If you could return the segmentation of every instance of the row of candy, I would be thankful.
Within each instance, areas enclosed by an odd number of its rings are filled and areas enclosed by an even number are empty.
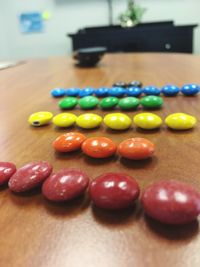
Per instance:
[[[83,134],[75,132],[71,132],[58,136],[52,144],[53,148],[58,152],[67,153],[76,151],[81,149],[84,154],[92,158],[98,158],[98,159],[111,157],[117,153],[122,157],[132,160],[143,160],[149,158],[153,155],[155,151],[155,147],[153,143],[148,140],[144,138],[133,138],[127,139],[123,141],[117,146],[110,138],[104,137],[94,137],[86,138]]]
[[[102,174],[91,181],[86,173],[78,169],[62,169],[55,173],[52,173],[53,168],[51,164],[46,161],[38,161],[29,163],[16,170],[16,166],[12,163],[6,162],[0,162],[0,184],[4,184],[8,183],[10,190],[16,193],[26,192],[38,187],[42,186],[42,193],[47,200],[55,202],[67,202],[83,195],[87,189],[90,197],[94,205],[99,208],[109,210],[118,210],[133,207],[135,202],[140,196],[140,188],[138,182],[132,177],[126,174],[113,172]],[[144,190],[140,198],[141,203],[145,213],[154,219],[164,223],[175,225],[189,223],[196,219],[200,213],[200,193],[193,187],[188,184],[173,180],[163,180],[151,184]]]
[[[124,95],[137,97],[141,95],[141,94],[150,95],[158,95],[162,94],[166,96],[176,96],[180,91],[183,95],[187,96],[196,95],[200,90],[200,86],[196,84],[187,84],[185,85],[184,85],[180,88],[174,85],[166,85],[160,89],[154,86],[147,86],[143,88],[134,86],[127,88],[125,88],[121,86],[115,86],[111,88],[103,87],[96,89],[88,87],[83,89],[77,88],[67,88],[69,89],[59,88],[54,89],[50,92],[53,97],[74,96],[80,97],[80,98],[91,95],[95,95],[98,97],[114,96],[119,97],[123,97]]]
[[[123,110],[128,110],[137,109],[140,104],[143,108],[150,109],[156,109],[160,108],[163,104],[163,98],[162,98],[158,96],[147,96],[143,97],[140,99],[133,97],[127,97],[120,99],[116,97],[112,96],[103,98],[104,99],[100,100],[96,97],[92,96],[86,96],[80,99],[79,99],[75,97],[67,97],[59,101],[58,105],[61,109],[65,110],[66,109],[73,109],[79,104],[80,108],[84,110],[94,109],[95,108],[99,105],[101,109],[111,109],[116,107],[117,106]]]
[[[103,121],[106,126],[114,130],[125,130],[131,127],[132,121],[130,117],[125,114],[121,113],[109,113],[103,118],[99,115],[92,113],[85,113],[78,116],[72,113],[61,113],[53,117],[53,114],[50,112],[39,112],[31,114],[28,120],[30,124],[37,127],[48,124],[52,121],[55,126],[66,128],[72,126],[75,122],[78,127],[85,129],[91,129],[99,127]],[[168,127],[175,130],[187,130],[193,128],[196,124],[197,121],[195,117],[184,113],[173,113],[166,117],[165,122]],[[145,112],[147,113],[139,113],[133,117],[133,121],[136,126],[140,128],[150,130],[159,128],[162,125],[163,121],[159,116],[153,113]]]

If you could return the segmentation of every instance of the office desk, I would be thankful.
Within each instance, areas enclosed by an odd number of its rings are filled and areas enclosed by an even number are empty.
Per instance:
[[[129,81],[136,79],[143,81],[144,85],[153,84],[160,87],[168,83],[180,85],[190,82],[200,83],[200,57],[189,55],[163,54],[126,54],[106,55],[98,68],[84,69],[74,67],[72,59],[64,58],[35,59],[17,67],[4,70],[0,72],[0,146],[1,150],[0,161],[12,161],[19,167],[30,161],[47,160],[53,164],[55,170],[71,167],[83,169],[92,179],[106,171],[124,172],[136,178],[142,190],[152,182],[164,179],[175,179],[190,183],[200,190],[200,129],[199,120],[195,130],[178,132],[169,130],[163,125],[159,131],[147,131],[137,130],[134,126],[125,132],[115,132],[107,129],[103,125],[98,129],[88,131],[79,129],[75,127],[70,129],[57,129],[53,125],[37,128],[30,127],[27,121],[29,115],[38,111],[50,111],[57,115],[60,111],[57,105],[58,100],[50,97],[50,89],[57,87],[63,87],[110,86],[118,80]],[[200,267],[200,242],[199,227],[197,222],[184,226],[172,227],[160,224],[145,217],[139,203],[133,208],[118,212],[108,212],[92,207],[88,197],[78,199],[65,204],[54,204],[46,201],[38,190],[22,195],[14,194],[5,186],[0,188],[0,267],[7,267],[134,267],[173,267]],[[50,145],[54,139],[61,134],[71,130],[85,133],[87,137],[94,136],[106,136],[111,138],[117,143],[127,138],[138,136],[147,138],[156,144],[156,153],[152,160],[141,162],[134,162],[114,157],[104,160],[91,159],[78,152],[62,156],[55,153]],[[175,112],[184,112],[197,116],[198,120],[200,115],[200,97],[185,97],[180,95],[173,98],[165,98],[163,109],[154,112],[164,118],[169,114]],[[97,109],[93,112],[103,115],[108,112]],[[143,111],[141,109],[135,112],[127,112],[130,116]],[[84,112],[76,109],[73,113],[80,114]]]

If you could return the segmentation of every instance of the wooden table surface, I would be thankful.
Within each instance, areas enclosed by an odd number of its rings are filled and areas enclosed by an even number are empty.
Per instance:
[[[126,54],[106,55],[98,68],[82,69],[74,67],[72,60],[67,58],[58,58],[31,60],[24,64],[0,72],[0,161],[12,161],[19,167],[30,161],[47,160],[53,164],[55,172],[62,168],[74,167],[84,170],[92,179],[101,174],[108,171],[123,172],[135,177],[142,189],[152,182],[164,179],[175,179],[190,183],[200,190],[200,127],[199,122],[196,128],[190,131],[175,132],[168,130],[164,125],[159,131],[145,131],[137,130],[134,126],[125,132],[115,132],[107,129],[103,126],[98,129],[87,131],[80,130],[76,127],[69,129],[56,129],[52,124],[46,127],[36,128],[30,127],[27,121],[29,115],[38,111],[50,111],[57,115],[60,111],[57,105],[58,100],[50,97],[50,90],[56,87],[63,87],[110,86],[117,81],[141,80],[146,85],[155,85],[160,87],[166,84],[171,83],[180,86],[185,83],[200,83],[200,56],[169,54]],[[10,192],[6,186],[0,189],[0,267],[134,267],[173,267],[200,267],[200,239],[198,221],[185,226],[172,227],[160,224],[145,217],[139,203],[134,208],[119,212],[108,212],[92,207],[87,196],[65,204],[54,204],[45,200],[39,190],[23,195],[16,195]],[[88,136],[108,136],[118,143],[126,138],[138,136],[147,138],[156,144],[156,154],[153,159],[142,162],[134,162],[114,157],[104,160],[97,160],[88,158],[79,152],[61,156],[54,153],[51,144],[56,137],[70,130],[83,132]],[[169,114],[175,112],[185,112],[195,116],[199,120],[200,112],[200,96],[194,97],[179,96],[165,99],[163,109],[154,112],[164,118]],[[107,114],[97,108],[94,112],[102,115]],[[78,109],[73,111],[76,115],[84,112]],[[127,112],[131,117],[142,110],[135,112]]]

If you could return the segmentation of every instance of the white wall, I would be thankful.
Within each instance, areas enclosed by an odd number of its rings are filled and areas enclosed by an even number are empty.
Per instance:
[[[101,25],[106,25],[108,22],[108,17],[107,0],[24,0],[0,0],[0,59],[15,58],[40,57],[59,55],[64,55],[71,52],[71,43],[70,39],[66,37],[66,33],[73,33],[78,29],[86,26]],[[181,24],[200,23],[200,15],[199,17],[200,4],[200,0],[137,0],[136,2],[148,9],[144,16],[143,21],[174,20],[176,24]],[[17,17],[21,12],[36,11],[43,11],[48,9],[52,14],[52,18],[48,21],[45,22],[45,33],[21,34],[19,30],[18,18]],[[126,8],[126,0],[113,0],[114,12],[114,22],[118,23],[117,19],[120,12]],[[200,29],[195,30],[195,52],[200,53]]]

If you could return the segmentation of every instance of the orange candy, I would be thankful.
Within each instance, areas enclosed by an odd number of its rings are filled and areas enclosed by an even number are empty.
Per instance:
[[[82,151],[87,155],[94,158],[106,158],[111,156],[116,153],[117,148],[116,144],[110,139],[105,137],[96,137],[92,138],[89,138],[83,142],[82,147]]]
[[[153,143],[148,140],[144,138],[133,138],[125,140],[119,144],[118,149],[118,153],[123,157],[128,159],[139,160],[145,159],[151,157],[153,154],[155,150],[155,147]]]
[[[75,151],[81,148],[81,146],[83,142],[86,138],[83,134],[76,132],[70,132],[65,134],[64,134],[60,136],[54,141],[52,145],[56,151],[61,152],[70,152]]]

